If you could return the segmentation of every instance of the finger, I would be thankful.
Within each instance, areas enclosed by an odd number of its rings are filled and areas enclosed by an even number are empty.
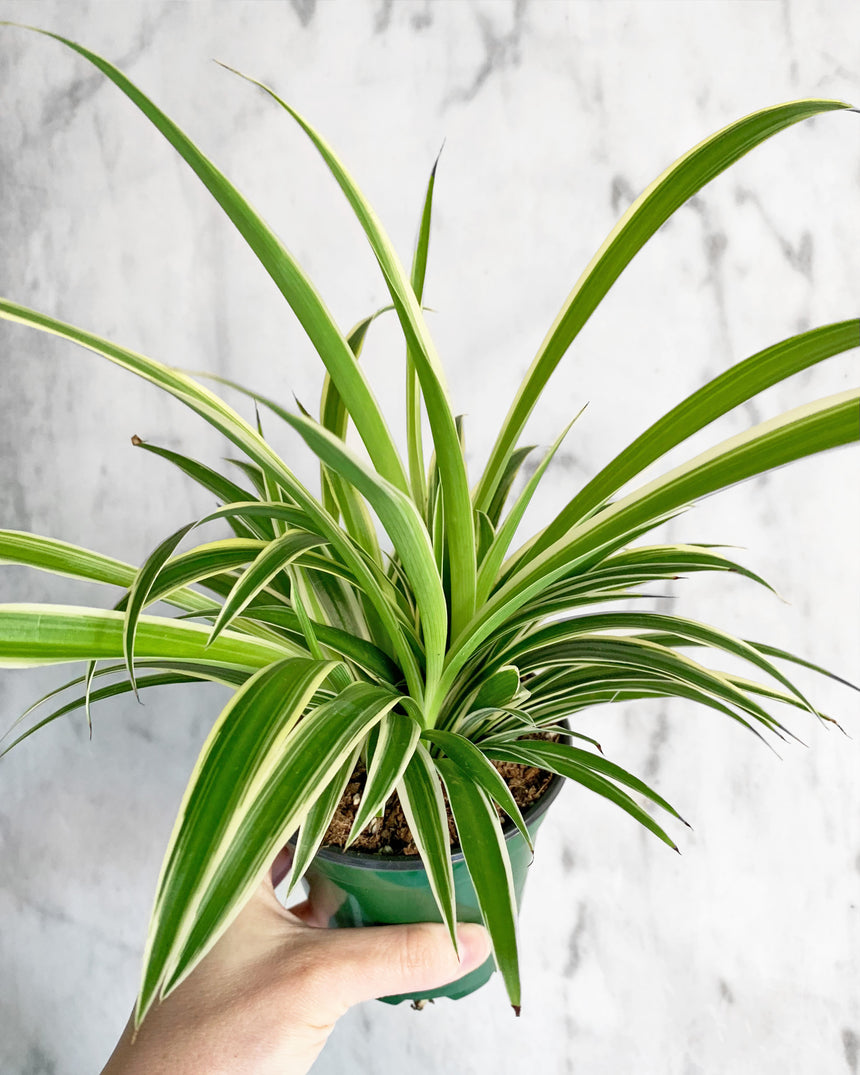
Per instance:
[[[273,888],[277,888],[287,875],[292,864],[294,853],[294,848],[287,844],[278,854],[271,867],[270,876]]]
[[[490,955],[489,937],[483,927],[469,923],[459,925],[457,929],[460,957],[455,953],[446,926],[433,923],[318,931],[314,936],[315,965],[313,991],[320,1006],[336,1018],[355,1003],[382,996],[415,993],[435,988],[460,978],[480,966]]]
[[[290,914],[306,925],[318,928],[325,928],[329,926],[329,917],[321,911],[319,907],[315,906],[311,899],[305,899],[305,900],[290,906],[287,909]]]

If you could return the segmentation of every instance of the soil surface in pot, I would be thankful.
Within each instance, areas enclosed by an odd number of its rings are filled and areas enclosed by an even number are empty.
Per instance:
[[[358,838],[350,845],[351,849],[367,853],[378,853],[400,855],[418,855],[417,850],[397,795],[396,791],[387,803],[383,818],[373,818]],[[524,811],[541,797],[552,779],[552,774],[537,768],[509,762],[493,762],[510,788],[517,805]],[[344,846],[363,793],[367,775],[363,763],[359,762],[349,782],[323,841],[324,845]],[[452,848],[457,849],[459,845],[454,824],[446,798],[450,839]],[[505,815],[499,813],[503,821],[507,820]]]

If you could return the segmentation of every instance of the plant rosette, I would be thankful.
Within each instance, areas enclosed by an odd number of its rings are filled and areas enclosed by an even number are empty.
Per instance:
[[[615,804],[670,847],[678,813],[656,790],[606,757],[577,724],[577,715],[596,706],[674,697],[709,708],[763,737],[791,734],[771,711],[775,704],[826,720],[783,671],[794,663],[831,675],[803,658],[689,618],[650,610],[642,587],[700,572],[727,573],[767,586],[761,578],[711,544],[643,542],[645,535],[711,494],[779,466],[860,440],[860,391],[854,387],[770,418],[645,481],[642,473],[717,419],[798,373],[860,345],[858,318],[807,329],[734,364],[675,405],[593,475],[545,527],[517,548],[514,541],[530,501],[568,430],[563,431],[525,481],[516,479],[533,448],[521,442],[525,425],[556,368],[625,266],[680,206],[757,145],[804,119],[849,108],[840,101],[808,99],[770,106],[725,126],[669,166],[628,208],[578,279],[531,363],[477,482],[469,482],[461,432],[422,307],[435,177],[430,173],[410,272],[404,268],[375,213],[329,143],[271,89],[254,84],[307,135],[360,223],[381,271],[387,302],[344,334],[297,260],[231,182],[147,96],[110,62],[66,39],[38,30],[73,51],[115,85],[191,168],[259,259],[306,332],[327,371],[317,418],[224,379],[177,370],[82,328],[4,297],[0,317],[73,342],[153,384],[187,406],[242,453],[229,473],[134,437],[133,444],[175,466],[206,489],[220,506],[165,538],[138,567],[57,539],[13,530],[0,530],[0,560],[105,585],[107,607],[0,605],[0,667],[83,662],[84,673],[36,704],[73,689],[73,697],[25,728],[11,745],[70,711],[130,692],[209,679],[235,689],[202,748],[181,804],[157,885],[134,1024],[184,980],[233,921],[292,834],[298,831],[292,883],[314,867],[349,895],[338,914],[379,920],[390,889],[416,871],[392,864],[348,883],[337,870],[342,859],[320,848],[342,793],[360,760],[368,778],[346,845],[354,842],[396,792],[423,866],[436,914],[456,945],[457,916],[483,919],[512,1006],[521,1006],[515,920],[522,881],[517,863],[531,844],[527,824],[494,762],[543,768]],[[405,351],[405,455],[398,446],[358,359],[374,321],[380,315],[397,317]],[[297,431],[320,463],[320,491],[311,493],[253,423],[203,383],[207,377]],[[745,675],[714,669],[702,659],[714,654],[741,662]],[[181,549],[211,523],[233,532]],[[449,801],[461,852],[452,856],[445,797]],[[370,875],[382,877],[379,898],[358,893]],[[515,835],[506,841],[498,811],[511,820]],[[160,601],[174,607],[174,616],[146,611]],[[424,896],[419,916],[431,916],[431,899]],[[364,448],[347,445],[350,429]],[[425,422],[433,447],[425,454]]]

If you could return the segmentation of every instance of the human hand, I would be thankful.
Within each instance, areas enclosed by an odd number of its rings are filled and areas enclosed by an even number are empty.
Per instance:
[[[380,996],[423,991],[447,983],[477,968],[489,955],[489,941],[482,927],[468,923],[458,927],[461,962],[455,955],[445,926],[436,923],[326,930],[327,916],[315,903],[313,889],[308,900],[286,911],[273,891],[289,867],[289,852],[285,852],[239,916],[192,974],[167,999],[149,1012],[133,1043],[131,1021],[101,1075],[306,1075],[338,1019],[353,1004]]]

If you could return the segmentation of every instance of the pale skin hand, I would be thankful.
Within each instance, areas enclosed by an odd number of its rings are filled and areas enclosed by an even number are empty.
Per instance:
[[[447,930],[438,923],[331,930],[322,928],[312,898],[288,911],[277,901],[271,875],[202,963],[178,989],[149,1013],[133,1044],[130,1023],[101,1075],[306,1075],[338,1019],[353,1004],[379,996],[423,991],[446,983],[478,967],[489,956],[489,942],[483,928],[469,924],[458,926],[461,962],[457,960]],[[278,882],[287,866],[283,857],[272,869]]]

